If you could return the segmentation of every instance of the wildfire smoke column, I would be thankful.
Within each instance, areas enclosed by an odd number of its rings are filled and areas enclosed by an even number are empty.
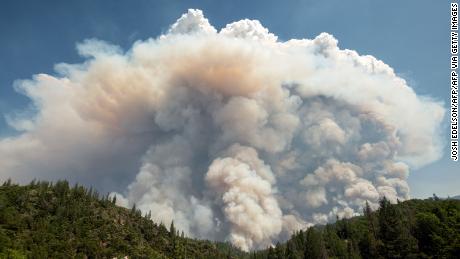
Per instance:
[[[133,205],[146,212],[151,211],[153,220],[168,224],[171,220],[189,236],[230,241],[245,250],[264,248],[286,238],[295,230],[359,213],[365,201],[376,207],[380,197],[385,196],[392,202],[409,198],[409,188],[406,181],[411,167],[420,167],[441,157],[439,126],[445,111],[440,103],[430,98],[418,96],[388,65],[371,56],[362,56],[352,50],[341,50],[332,34],[322,33],[313,39],[295,39],[281,41],[258,21],[246,19],[229,24],[217,31],[199,10],[191,9],[177,20],[164,35],[143,41],[138,41],[127,51],[102,41],[91,39],[77,45],[78,52],[86,61],[80,64],[57,64],[55,75],[39,74],[28,80],[18,81],[15,88],[32,100],[33,109],[9,116],[8,123],[21,133],[0,139],[0,178],[26,182],[32,179],[69,179],[74,182],[95,186],[100,191],[112,191],[120,205],[129,207]]]

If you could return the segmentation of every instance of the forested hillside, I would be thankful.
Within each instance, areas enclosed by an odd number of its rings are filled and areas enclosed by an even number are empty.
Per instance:
[[[96,191],[79,186],[70,187],[66,181],[60,181],[54,184],[46,182],[32,183],[26,186],[12,185],[9,180],[0,187],[0,258],[122,258],[126,256],[130,258],[225,258],[230,254],[238,255],[242,253],[228,244],[187,238],[180,232],[175,230],[174,225],[168,226],[169,230],[162,224],[156,224],[149,219],[149,215],[143,215],[136,208],[126,209],[115,205],[115,200],[100,196]]]
[[[411,200],[393,205],[386,199],[380,200],[380,209],[373,212],[368,205],[364,207],[364,215],[348,219],[340,219],[336,223],[311,228],[295,233],[289,241],[261,251],[245,253],[226,243],[192,239],[186,237],[172,225],[167,228],[162,224],[152,222],[149,215],[143,215],[136,208],[128,209],[115,206],[115,200],[105,196],[101,196],[95,191],[79,186],[70,187],[66,181],[60,181],[54,184],[46,182],[33,182],[26,186],[19,186],[7,181],[0,188],[0,258],[121,258],[127,256],[131,258],[460,258],[460,200],[431,198],[426,200]]]
[[[380,200],[380,208],[373,213],[368,205],[364,207],[364,215],[362,216],[339,220],[335,223],[324,226],[319,226],[295,233],[286,244],[278,244],[272,248],[252,254],[252,258],[379,258],[460,258],[460,201],[453,199],[440,199],[435,196],[433,198],[422,200],[411,200],[392,205],[387,199]]]

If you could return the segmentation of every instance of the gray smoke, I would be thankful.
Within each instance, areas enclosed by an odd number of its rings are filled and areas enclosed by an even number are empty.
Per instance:
[[[168,224],[171,220],[190,236],[230,241],[245,250],[264,247],[287,237],[293,231],[307,226],[357,214],[366,200],[374,207],[383,194],[392,201],[409,199],[409,189],[406,181],[410,167],[418,167],[438,159],[441,155],[438,127],[445,112],[441,104],[427,97],[420,97],[387,65],[371,56],[361,56],[354,51],[338,49],[334,36],[324,33],[311,40],[307,39],[280,41],[257,21],[245,20],[232,23],[219,31],[211,26],[200,10],[190,10],[172,25],[167,33],[156,38],[136,42],[127,53],[115,46],[93,39],[78,45],[78,51],[87,60],[82,64],[56,64],[56,75],[38,74],[30,80],[17,81],[16,88],[31,99],[33,104],[29,110],[8,115],[8,123],[20,132],[16,135],[0,139],[0,178],[26,182],[34,178],[52,180],[62,178],[94,186],[103,191],[114,191],[120,204],[128,207],[134,205],[146,212],[151,210],[153,219]]]

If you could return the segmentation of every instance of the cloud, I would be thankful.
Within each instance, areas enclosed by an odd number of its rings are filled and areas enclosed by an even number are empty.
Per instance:
[[[234,154],[224,158],[216,158],[210,166],[205,178],[206,181],[211,188],[219,197],[215,203],[222,204],[224,214],[226,219],[230,225],[230,240],[236,245],[244,250],[248,250],[256,244],[262,246],[266,246],[271,245],[271,238],[281,232],[282,226],[282,213],[274,196],[274,192],[272,189],[273,177],[269,167],[259,160],[254,149],[237,146],[230,149],[239,149]]]
[[[288,236],[293,230],[359,213],[366,199],[374,206],[383,194],[392,201],[409,199],[409,189],[406,181],[410,168],[422,166],[441,157],[439,126],[444,114],[443,105],[429,98],[417,95],[389,66],[371,56],[362,56],[354,51],[338,49],[338,41],[331,34],[323,33],[313,39],[296,39],[280,41],[257,21],[244,20],[229,24],[218,32],[199,10],[190,10],[176,21],[164,35],[135,43],[127,52],[108,43],[93,39],[78,44],[78,53],[87,59],[81,64],[57,64],[56,75],[40,74],[16,83],[16,88],[31,100],[32,108],[8,116],[8,124],[20,131],[17,135],[0,138],[0,178],[26,182],[34,178],[55,180],[65,178],[95,187],[104,192],[113,192],[120,204],[128,207],[134,204],[144,212],[152,211],[152,219],[168,223],[172,220],[190,236],[230,241],[245,250],[265,247]]]

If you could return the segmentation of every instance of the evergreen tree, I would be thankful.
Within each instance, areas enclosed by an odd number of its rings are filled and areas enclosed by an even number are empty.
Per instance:
[[[278,242],[277,243],[275,247],[275,258],[285,258],[285,250],[283,245]]]
[[[347,258],[354,259],[356,259],[361,258],[359,251],[360,250],[356,247],[354,241],[353,243],[353,239],[346,240],[347,242]]]
[[[313,227],[311,227],[307,230],[306,235],[306,242],[307,246],[305,248],[304,254],[304,258],[327,258],[327,254],[322,237],[321,233]]]
[[[133,215],[136,214],[137,211],[136,204],[134,203],[131,209],[131,212]]]
[[[286,245],[286,249],[285,258],[288,259],[297,259],[301,258],[299,254],[298,256],[296,245],[294,240],[289,240]]]
[[[365,206],[363,211],[367,224],[367,231],[360,250],[363,257],[368,258],[381,258],[378,249],[380,245],[378,242],[377,231],[377,223],[375,219],[375,216],[369,204],[366,200]]]
[[[345,242],[338,237],[335,227],[329,224],[325,226],[324,232],[325,246],[329,256],[337,258],[345,258],[347,254],[347,250],[346,252],[347,247],[346,242]]]
[[[70,188],[64,180],[54,184],[44,181],[39,181],[26,187],[8,182],[0,187],[0,258],[122,258],[126,256],[133,258],[299,258],[382,258],[459,258],[460,250],[460,201],[444,199],[411,200],[392,205],[385,197],[380,202],[381,208],[373,213],[367,203],[364,209],[364,215],[340,220],[333,224],[312,227],[307,230],[294,233],[288,242],[268,249],[251,253],[245,253],[226,243],[202,241],[185,237],[172,222],[168,230],[163,223],[156,224],[150,220],[150,212],[143,217],[135,205],[131,210],[117,206],[106,196],[97,199],[95,193],[79,185]]]
[[[277,255],[276,255],[274,250],[273,247],[270,246],[268,249],[267,259],[276,259],[278,258]]]
[[[428,256],[439,256],[438,253],[441,249],[440,248],[443,244],[440,242],[441,222],[438,217],[434,214],[430,213],[418,213],[416,216],[416,220],[415,235],[418,240],[418,243],[421,251]]]
[[[416,243],[406,225],[403,224],[400,212],[396,206],[390,204],[390,202],[384,197],[380,202],[380,207],[378,216],[379,222],[379,237],[383,243],[379,250],[381,255],[386,258],[407,258],[412,257],[413,253],[416,249]]]
[[[171,221],[169,232],[170,232],[170,236],[172,239],[175,238],[176,234],[176,230],[174,225],[174,221]]]

